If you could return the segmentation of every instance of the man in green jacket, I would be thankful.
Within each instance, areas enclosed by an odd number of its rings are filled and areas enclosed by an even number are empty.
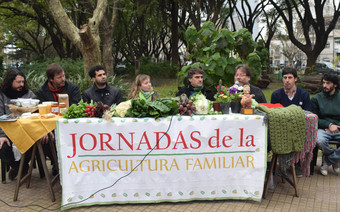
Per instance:
[[[340,148],[334,149],[329,146],[329,140],[340,140],[340,134],[339,130],[340,124],[340,95],[338,91],[339,85],[339,78],[335,75],[329,74],[325,74],[322,79],[323,91],[313,96],[311,100],[312,112],[318,115],[319,119],[318,124],[318,133],[317,144],[321,149],[323,153],[323,158],[322,165],[320,169],[321,174],[325,176],[328,174],[328,168],[331,164],[335,173],[340,173]]]

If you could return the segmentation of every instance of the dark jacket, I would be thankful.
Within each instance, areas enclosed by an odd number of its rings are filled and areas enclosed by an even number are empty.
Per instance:
[[[187,86],[180,87],[178,88],[179,90],[176,94],[176,96],[179,96],[184,93],[186,94],[188,98],[195,92],[192,86],[191,85],[187,85]],[[214,92],[205,86],[204,86],[202,90],[201,91],[202,94],[206,96],[207,99],[213,101],[215,100],[214,96]]]
[[[309,94],[307,91],[301,88],[297,87],[296,90],[296,92],[293,99],[291,100],[290,100],[285,92],[284,88],[279,89],[273,92],[271,96],[271,103],[276,104],[274,103],[279,103],[285,107],[290,106],[288,105],[294,104],[301,107],[304,110],[311,111],[311,106]]]
[[[81,100],[81,97],[79,87],[73,83],[68,81],[66,81],[65,84],[65,86],[63,90],[60,94],[68,94],[69,98],[69,105],[76,104]],[[40,102],[49,101],[59,101],[55,99],[54,98],[54,97],[48,86],[48,81],[46,81],[43,85],[43,86],[39,88],[37,92],[37,96],[40,101]]]
[[[259,103],[267,103],[265,96],[260,88],[256,87],[257,86],[250,85],[250,94],[254,94],[255,95],[253,99],[254,99]]]
[[[331,123],[336,125],[340,125],[340,94],[337,90],[331,97],[323,92],[321,92],[313,96],[311,99],[312,112],[316,114],[319,118],[318,123],[319,129],[327,129]]]
[[[82,95],[83,101],[89,103],[90,103],[92,99],[95,102],[101,102],[106,105],[110,106],[114,104],[118,104],[117,105],[123,101],[123,97],[121,92],[120,89],[115,87],[108,84],[107,84],[105,88],[103,89],[99,89],[94,85],[90,88],[84,91]]]

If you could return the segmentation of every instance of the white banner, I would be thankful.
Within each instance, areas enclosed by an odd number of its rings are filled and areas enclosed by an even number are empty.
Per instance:
[[[188,116],[176,116],[157,119],[149,118],[112,118],[112,122],[97,118],[63,119],[57,119],[57,146],[61,176],[62,192],[62,208],[65,209],[77,206],[100,204],[129,203],[171,202],[195,200],[222,199],[249,199],[257,201],[261,200],[265,176],[267,144],[266,127],[262,116],[256,115],[249,115],[234,114],[230,115]]]

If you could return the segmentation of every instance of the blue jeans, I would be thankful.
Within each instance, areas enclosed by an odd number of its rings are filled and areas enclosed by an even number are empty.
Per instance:
[[[340,141],[340,132],[336,133],[329,133],[322,129],[319,129],[318,132],[317,144],[322,151],[324,158],[323,158],[327,165],[331,165],[335,163],[340,162],[340,146],[338,149],[334,149],[329,146],[329,141],[331,140],[335,140]]]

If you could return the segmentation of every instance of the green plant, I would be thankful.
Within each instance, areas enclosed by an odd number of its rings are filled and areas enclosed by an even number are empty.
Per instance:
[[[252,71],[251,83],[255,83],[261,71],[261,58],[257,52],[261,52],[264,58],[263,46],[259,46],[257,50],[258,44],[252,40],[251,33],[245,29],[243,29],[237,32],[232,32],[224,28],[220,30],[217,30],[212,22],[205,22],[202,27],[198,32],[195,27],[188,27],[185,36],[190,54],[190,59],[197,62],[183,67],[182,68],[178,75],[185,83],[186,81],[187,71],[191,68],[198,67],[206,72],[204,82],[210,88],[215,90],[219,80],[222,79],[228,85],[232,85],[234,80],[234,70],[236,65],[244,63],[249,65],[251,67]]]

